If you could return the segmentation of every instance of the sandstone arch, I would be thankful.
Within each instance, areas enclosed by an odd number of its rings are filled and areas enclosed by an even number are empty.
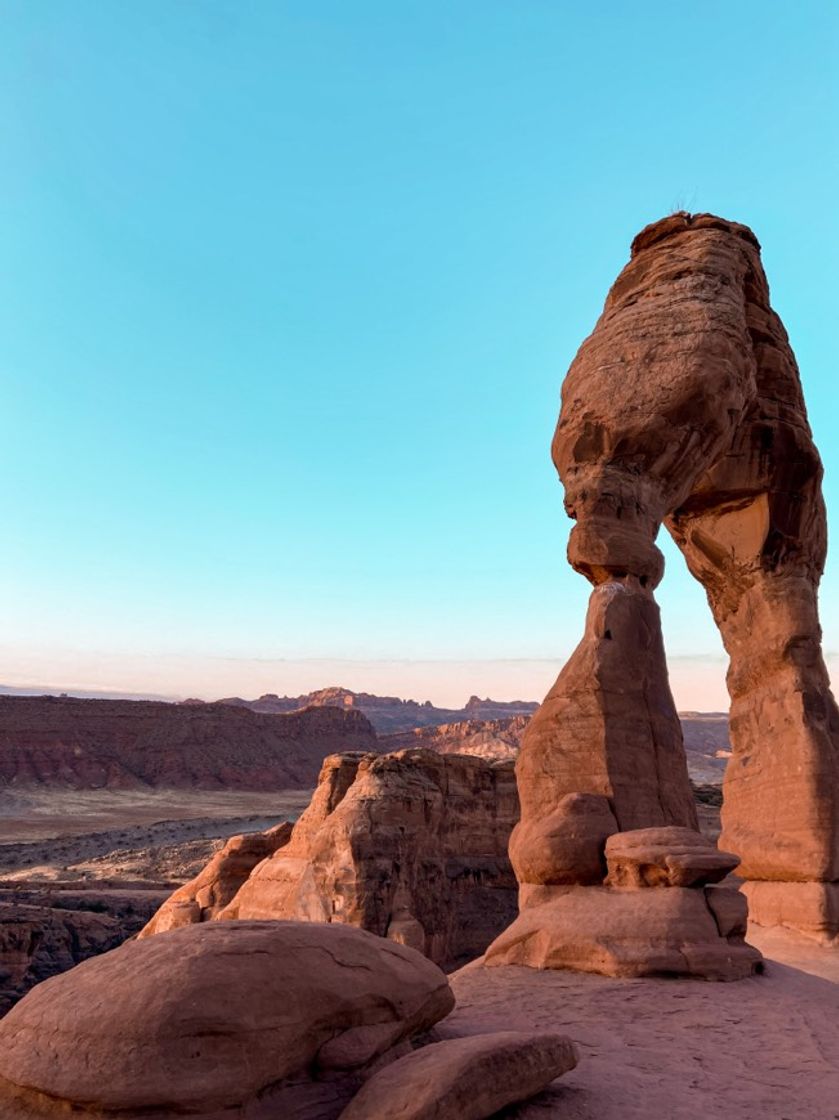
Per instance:
[[[826,553],[826,522],[821,490],[821,463],[810,433],[797,367],[781,321],[772,309],[757,238],[747,227],[707,214],[678,213],[652,224],[635,237],[630,260],[608,294],[603,313],[568,370],[551,454],[565,489],[565,509],[575,521],[568,547],[569,562],[594,585],[584,637],[528,729],[517,768],[523,816],[510,844],[525,907],[562,883],[563,853],[574,843],[602,852],[603,813],[612,812],[619,830],[675,825],[696,828],[680,732],[669,687],[654,590],[664,571],[655,536],[664,524],[702,584],[728,653],[733,755],[725,779],[722,846],[740,855],[753,918],[765,924],[780,922],[826,938],[839,935],[839,718],[821,653],[816,594]],[[581,794],[603,799],[596,813],[568,815],[569,797]]]

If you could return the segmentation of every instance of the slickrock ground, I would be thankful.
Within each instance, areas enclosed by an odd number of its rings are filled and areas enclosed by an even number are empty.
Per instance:
[[[793,934],[768,936],[756,929],[749,939],[769,957],[764,975],[726,984],[689,980],[618,980],[566,971],[539,971],[513,966],[489,969],[472,964],[449,977],[458,1002],[455,1011],[437,1030],[445,1038],[498,1030],[557,1031],[570,1037],[579,1051],[578,1067],[536,1099],[503,1112],[507,1120],[837,1120],[839,1108],[839,954]]]

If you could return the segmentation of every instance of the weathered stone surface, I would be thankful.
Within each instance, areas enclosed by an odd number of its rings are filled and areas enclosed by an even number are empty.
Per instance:
[[[290,839],[293,827],[290,822],[284,822],[264,832],[237,835],[230,838],[194,879],[175,891],[137,936],[142,938],[184,925],[212,919],[228,904],[256,866],[286,844]]]
[[[677,773],[681,744],[675,724],[653,591],[664,569],[655,538],[664,523],[704,588],[728,653],[733,754],[726,774],[722,845],[742,858],[741,875],[752,880],[835,882],[839,880],[839,718],[821,653],[816,594],[827,547],[820,460],[813,444],[794,358],[781,322],[771,308],[757,240],[749,228],[712,216],[679,213],[651,225],[634,240],[631,259],[613,286],[593,333],[582,345],[566,377],[552,451],[565,491],[566,510],[575,521],[568,547],[569,562],[594,584],[585,636],[525,734],[518,770],[524,823],[546,817],[568,791],[608,795],[621,830],[673,824],[696,827],[684,807],[685,783]],[[624,778],[639,772],[638,794],[624,792]]]
[[[429,727],[418,727],[399,733],[394,733],[379,737],[380,744],[388,753],[400,749],[425,748],[447,754],[466,754],[475,755],[486,760],[515,760],[520,747],[521,739],[530,717],[526,714],[489,720],[470,719],[451,722]]]
[[[223,703],[178,704],[152,701],[103,700],[68,697],[0,696],[0,786],[57,786],[81,789],[162,787],[179,788],[286,790],[312,788],[324,757],[340,750],[379,750],[374,728],[360,711],[320,707],[270,716]]]
[[[611,831],[666,825],[698,826],[689,780],[680,725],[669,688],[658,610],[649,592],[638,584],[610,581],[593,590],[583,639],[525,731],[516,770],[523,818],[511,851],[521,883],[550,882],[550,873],[544,865],[546,834],[551,836],[551,849],[556,853],[574,849],[576,822],[571,816],[564,824],[557,815],[565,797],[580,793],[606,798],[615,822]],[[593,858],[587,858],[580,881],[594,881]],[[558,857],[557,873],[569,882],[562,856]],[[534,839],[533,854],[526,855],[526,836]]]
[[[758,925],[770,927],[777,926],[793,929],[817,941],[827,944],[839,944],[839,883],[813,881],[789,882],[752,880],[744,883],[741,888],[748,901],[749,919]]]
[[[577,1064],[576,1052],[570,1040],[562,1035],[508,1031],[444,1041],[429,1045],[392,1063],[369,1079],[342,1114],[340,1120],[382,1120],[386,1117],[402,1120],[484,1120],[508,1105],[531,1097]]]
[[[290,842],[257,867],[218,918],[288,918],[352,924],[421,950],[440,964],[475,958],[516,913],[516,882],[505,849],[519,812],[512,763],[488,763],[478,758],[414,750],[379,756],[352,754],[327,758],[310,806],[296,823]]]
[[[520,883],[547,885],[601,883],[605,876],[604,846],[608,837],[617,831],[618,827],[607,797],[592,794],[570,793],[561,798],[555,810],[546,816],[519,823],[513,830],[509,844],[510,858]]]
[[[335,1117],[377,1061],[402,1054],[402,1043],[446,1015],[455,1003],[443,972],[419,954],[347,926],[273,922],[207,923],[128,943],[34,988],[0,1023],[0,1111],[5,1118],[65,1115],[72,1105],[83,1105],[94,1118],[119,1110],[120,1117],[220,1116],[225,1108],[242,1116]]]
[[[705,898],[714,917],[721,937],[742,939],[746,937],[749,915],[749,909],[746,896],[738,889],[730,886],[720,886],[712,885],[705,888]]]
[[[739,865],[738,856],[720,850],[699,833],[692,830],[674,827],[633,830],[612,835],[606,842],[605,853],[608,870],[607,884],[614,887],[690,887],[719,882]]]
[[[63,910],[28,904],[12,903],[0,906],[0,1015],[4,1014],[34,985],[91,957],[116,947],[124,940],[126,933],[121,922],[108,915],[83,911]]]
[[[618,977],[684,975],[713,980],[737,980],[753,974],[760,965],[761,955],[745,943],[737,930],[723,938],[704,890],[675,887],[657,890],[627,890],[590,886],[566,886],[543,889],[541,903],[528,906],[517,919],[488,949],[484,959],[487,966],[520,965],[543,969],[572,969]]]

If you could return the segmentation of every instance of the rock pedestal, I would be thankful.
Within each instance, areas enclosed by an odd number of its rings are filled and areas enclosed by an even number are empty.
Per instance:
[[[520,965],[544,969],[567,968],[619,977],[684,975],[713,980],[737,980],[751,975],[760,968],[761,954],[746,944],[747,902],[736,888],[715,885],[739,864],[736,856],[720,851],[697,832],[677,826],[615,833],[605,842],[604,855],[607,874],[602,885],[523,886],[521,915],[488,949],[484,959],[487,966]]]

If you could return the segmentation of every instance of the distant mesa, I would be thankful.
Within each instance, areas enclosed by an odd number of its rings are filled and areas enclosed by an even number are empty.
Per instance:
[[[50,786],[78,789],[161,787],[216,789],[309,789],[315,786],[321,764],[329,754],[355,749],[377,753],[421,746],[445,754],[469,754],[489,760],[516,758],[526,726],[538,704],[527,701],[499,701],[471,696],[462,709],[442,709],[429,703],[330,687],[294,697],[266,694],[253,701],[234,696],[210,703],[195,697],[179,702],[46,696],[0,695],[0,786]],[[701,784],[720,784],[730,748],[726,715],[689,712],[681,717],[692,779]]]
[[[0,786],[50,786],[79,789],[183,788],[261,790],[302,789],[314,787],[324,757],[339,750],[380,750],[373,726],[360,711],[317,706],[274,716],[222,703],[192,704],[55,697],[0,696]]]

